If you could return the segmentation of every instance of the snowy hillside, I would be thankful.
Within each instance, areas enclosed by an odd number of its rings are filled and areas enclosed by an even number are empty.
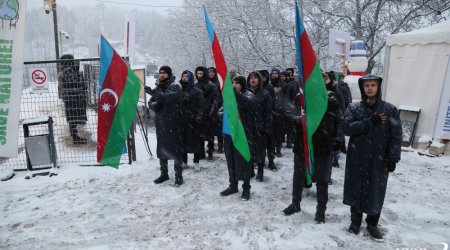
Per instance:
[[[345,159],[341,159],[341,168],[333,168],[334,185],[330,186],[330,196],[325,224],[316,224],[314,220],[315,205],[315,186],[311,191],[311,195],[303,198],[301,212],[290,216],[283,216],[282,211],[291,201],[293,158],[291,150],[283,149],[284,157],[275,159],[280,171],[274,172],[265,170],[265,181],[261,183],[251,180],[251,201],[242,201],[239,194],[223,197],[218,194],[229,184],[224,154],[215,155],[215,162],[201,161],[203,168],[199,173],[190,168],[184,171],[185,184],[180,187],[173,187],[174,177],[173,164],[169,162],[170,180],[160,185],[155,185],[152,180],[159,176],[159,164],[157,159],[149,160],[139,136],[138,140],[138,161],[132,165],[122,165],[118,170],[108,167],[81,167],[74,165],[62,166],[57,177],[40,176],[30,180],[24,180],[25,173],[17,173],[13,179],[0,183],[0,249],[338,249],[400,249],[404,248],[443,249],[443,243],[450,244],[450,191],[448,184],[450,173],[450,157],[432,158],[419,155],[415,152],[402,152],[402,161],[398,164],[397,171],[390,176],[385,204],[381,217],[380,226],[385,238],[383,242],[376,242],[367,235],[364,222],[360,234],[356,236],[346,233],[350,220],[350,208],[342,204],[344,165]],[[150,136],[152,152],[156,151],[155,134],[151,129]]]

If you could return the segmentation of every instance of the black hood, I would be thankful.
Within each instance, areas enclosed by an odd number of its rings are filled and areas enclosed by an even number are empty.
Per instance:
[[[248,75],[247,79],[246,83],[247,81],[247,87],[251,89],[253,87],[250,84],[250,78],[252,75],[256,75],[259,80],[259,84],[258,89],[261,89],[263,84],[264,84],[263,81],[262,76],[259,72],[255,71],[253,72],[252,72]]]
[[[192,72],[188,70],[186,70],[182,72],[181,77],[179,81],[182,87],[185,88],[184,83],[182,81],[182,77],[184,74],[188,74],[188,82],[186,86],[187,89],[190,89],[194,87],[194,81],[195,83],[194,77]]]
[[[75,60],[74,61],[74,56],[70,54],[66,54],[60,57],[60,59],[64,61],[61,61],[61,63],[62,67],[65,68],[69,67],[73,69],[75,71],[79,71],[79,61]]]
[[[270,77],[270,73],[266,70],[261,70],[257,71],[261,74],[261,77],[262,75],[264,79],[264,76],[266,80],[264,82],[264,86],[265,86],[269,83]]]
[[[382,78],[374,75],[368,74],[369,75],[365,75],[358,80],[358,84],[361,94],[361,98],[365,103],[367,99],[367,97],[365,94],[363,86],[364,81],[369,80],[374,80],[378,81],[378,87],[377,96],[377,100],[380,100],[382,95],[381,94],[381,90]]]
[[[234,81],[238,83],[242,86],[243,91],[244,90],[247,88],[247,84],[246,80],[244,76],[237,76],[233,78],[233,82]]]
[[[328,84],[324,83],[326,84],[326,89],[329,91],[335,91],[334,87],[335,81],[335,76],[334,71],[328,71],[330,72],[326,72],[326,73],[330,80],[330,83]]]
[[[208,78],[212,81],[218,80],[217,71],[215,67],[209,67],[208,70]],[[214,76],[213,78],[209,78],[209,73],[210,71],[214,72]]]
[[[201,66],[200,66],[195,69],[195,78],[196,78],[198,82],[208,82],[209,76],[208,78],[207,69],[205,67]],[[203,73],[203,76],[200,80],[197,76],[197,72],[200,71],[204,72]]]

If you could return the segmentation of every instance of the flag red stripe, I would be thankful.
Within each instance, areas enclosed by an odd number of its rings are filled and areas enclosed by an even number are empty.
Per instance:
[[[110,66],[106,75],[102,86],[102,90],[107,89],[111,89],[117,94],[118,98],[117,104],[119,103],[123,92],[128,74],[128,70],[127,66],[116,52],[114,50],[113,56],[111,60]],[[102,107],[103,101],[102,103],[103,98],[108,98],[103,96],[98,100],[98,132],[97,151],[98,149],[97,159],[98,163],[102,159],[103,153],[110,131],[115,114],[117,106],[114,106],[114,102],[107,102],[112,104],[108,112],[103,112]],[[103,95],[109,95],[108,93]]]
[[[304,84],[306,84],[308,79],[312,72],[316,64],[316,56],[308,36],[306,30],[301,34],[301,40],[300,38],[301,43],[302,53],[302,62],[304,78],[303,77]]]
[[[212,44],[212,47],[213,55],[215,59],[216,68],[218,75],[222,80],[222,83],[220,84],[224,84],[225,83],[225,79],[227,72],[227,68],[226,64],[222,51],[221,47],[215,32],[214,33],[214,40]],[[221,86],[222,91],[223,90],[223,86]]]

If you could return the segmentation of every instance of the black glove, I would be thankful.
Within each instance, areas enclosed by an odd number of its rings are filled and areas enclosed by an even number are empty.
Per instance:
[[[396,163],[395,162],[387,161],[385,164],[385,169],[386,167],[387,171],[391,172],[395,172],[394,171],[396,167]]]
[[[381,125],[381,119],[379,115],[376,112],[372,114],[369,118],[370,122],[375,126],[379,125],[380,123]]]
[[[198,124],[202,124],[202,117],[201,116],[197,116],[195,120],[195,123]]]
[[[149,86],[145,86],[144,88],[146,93],[149,94],[151,94],[155,91]]]

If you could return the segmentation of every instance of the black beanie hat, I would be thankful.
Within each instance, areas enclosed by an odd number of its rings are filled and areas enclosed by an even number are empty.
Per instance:
[[[246,80],[244,76],[237,76],[233,78],[233,82],[236,82],[240,84],[242,88],[244,88],[245,90],[246,86]]]
[[[170,78],[172,75],[172,69],[170,67],[165,65],[166,66],[161,66],[159,70],[159,71],[163,71],[167,73]]]

